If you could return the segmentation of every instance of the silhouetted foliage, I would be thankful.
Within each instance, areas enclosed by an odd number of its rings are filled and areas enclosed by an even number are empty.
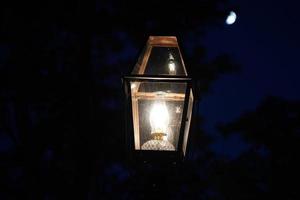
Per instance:
[[[297,191],[297,186],[293,184],[298,178],[299,161],[298,154],[299,150],[300,110],[300,101],[287,100],[277,97],[268,97],[258,106],[256,110],[247,112],[234,121],[224,125],[220,125],[219,128],[226,138],[229,134],[240,134],[251,146],[248,151],[241,155],[236,161],[230,162],[224,165],[230,168],[228,178],[222,178],[218,179],[226,182],[230,179],[236,182],[241,179],[236,188],[237,192],[231,194],[240,194],[246,197],[238,196],[237,199],[253,199],[258,195],[266,198],[273,190],[278,198],[291,199],[298,199],[299,195]],[[230,191],[228,187],[232,187],[232,184],[223,184],[222,187],[227,186],[223,190]]]

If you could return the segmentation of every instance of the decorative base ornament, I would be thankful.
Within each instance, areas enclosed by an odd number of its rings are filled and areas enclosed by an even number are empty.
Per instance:
[[[163,140],[163,137],[167,135],[163,133],[152,133],[153,139],[148,141],[144,143],[141,147],[142,150],[153,150],[170,151],[175,151],[175,147],[168,141],[167,140]]]

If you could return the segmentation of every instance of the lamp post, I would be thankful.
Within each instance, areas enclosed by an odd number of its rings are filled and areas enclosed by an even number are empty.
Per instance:
[[[123,85],[125,90],[127,115],[126,117],[127,135],[126,135],[129,151],[136,159],[140,159],[146,161],[150,160],[173,161],[171,162],[182,160],[186,153],[189,132],[193,105],[194,100],[191,79],[187,73],[178,44],[176,37],[170,36],[150,36],[131,74],[123,77]]]

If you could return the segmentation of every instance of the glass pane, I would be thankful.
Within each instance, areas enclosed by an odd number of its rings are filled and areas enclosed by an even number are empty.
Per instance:
[[[185,92],[187,84],[185,83],[152,82],[131,82],[132,105],[134,129],[135,150],[147,150],[170,151],[175,151],[177,147],[182,118],[182,114],[184,103]]]
[[[168,36],[150,36],[145,47],[141,53],[137,62],[131,74],[138,75],[162,75],[183,76],[187,76],[187,74],[182,57],[180,51],[177,41],[176,37]]]
[[[183,64],[181,60],[181,56],[177,47],[153,47],[148,60],[145,70],[144,74],[149,75],[172,75],[185,76],[186,74]]]
[[[187,120],[185,126],[183,142],[183,152],[185,156],[187,143],[189,132],[190,126],[192,114],[193,106],[193,96],[192,89],[190,89],[190,94],[188,106],[187,115]]]

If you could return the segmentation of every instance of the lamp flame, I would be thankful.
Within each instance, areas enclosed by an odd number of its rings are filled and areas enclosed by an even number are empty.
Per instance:
[[[150,117],[151,133],[160,133],[167,134],[167,130],[169,125],[169,115],[165,102],[156,102],[152,107],[150,113]]]

